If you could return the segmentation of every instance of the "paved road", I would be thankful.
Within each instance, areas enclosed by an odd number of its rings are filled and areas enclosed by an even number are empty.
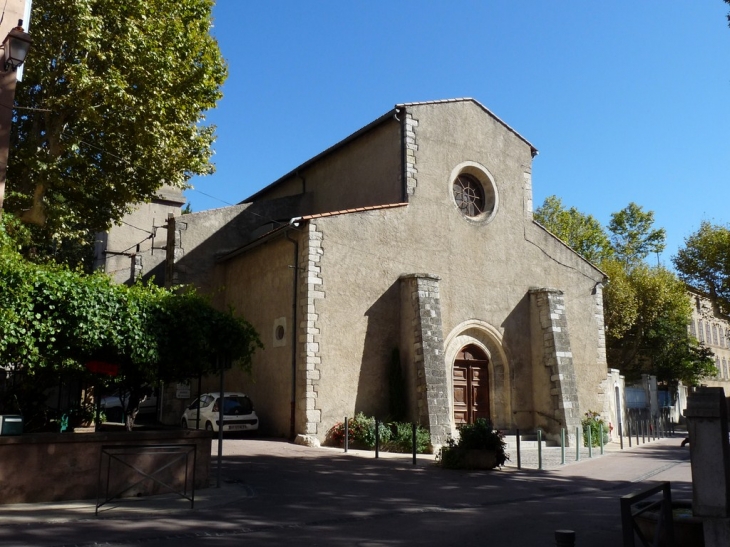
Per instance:
[[[109,545],[166,547],[256,545],[361,546],[451,545],[466,546],[552,546],[555,529],[575,529],[578,546],[605,547],[621,545],[619,497],[662,480],[672,481],[673,498],[692,498],[688,448],[679,448],[680,438],[660,440],[622,451],[612,447],[606,455],[545,471],[506,469],[488,472],[449,471],[438,468],[431,458],[421,457],[415,467],[409,456],[373,458],[372,453],[308,448],[271,440],[225,440],[222,487],[197,491],[195,509],[191,510],[188,502],[168,497],[124,501],[106,508],[95,518],[93,502],[0,506],[0,545],[25,546]]]

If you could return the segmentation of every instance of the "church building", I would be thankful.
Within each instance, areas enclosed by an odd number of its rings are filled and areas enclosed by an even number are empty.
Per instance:
[[[458,424],[485,417],[503,430],[540,428],[555,440],[566,427],[572,445],[583,414],[591,409],[608,415],[612,390],[608,387],[602,300],[604,274],[533,220],[531,165],[537,150],[522,136],[473,98],[399,104],[376,120],[234,206],[179,216],[166,222],[176,245],[166,251],[173,283],[190,283],[209,293],[221,308],[232,307],[256,327],[266,348],[255,354],[252,377],[234,369],[226,374],[226,388],[251,395],[265,433],[284,436],[307,434],[323,440],[332,425],[358,412],[384,419],[391,415],[393,393],[402,393],[408,418],[430,430],[433,445],[442,445]],[[218,390],[212,378],[206,389]]]

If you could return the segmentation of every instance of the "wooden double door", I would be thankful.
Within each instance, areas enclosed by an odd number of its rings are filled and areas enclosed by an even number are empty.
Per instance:
[[[479,347],[472,345],[467,345],[458,353],[453,366],[453,382],[454,420],[455,424],[473,423],[478,418],[490,419],[488,357]]]

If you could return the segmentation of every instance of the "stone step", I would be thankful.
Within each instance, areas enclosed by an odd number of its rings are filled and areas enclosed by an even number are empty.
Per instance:
[[[520,436],[520,446],[521,450],[526,450],[530,449],[537,450],[538,447],[537,434],[525,434]],[[516,450],[517,444],[517,439],[516,435],[505,435],[504,439],[509,449]],[[541,443],[543,448],[554,447],[559,447],[559,443],[551,440],[542,439]]]

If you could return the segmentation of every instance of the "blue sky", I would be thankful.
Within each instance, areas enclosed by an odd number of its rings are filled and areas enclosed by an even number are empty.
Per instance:
[[[536,206],[552,193],[607,225],[611,215],[633,201],[656,214],[656,226],[667,229],[667,249],[661,258],[664,265],[703,220],[725,224],[729,222],[730,98],[730,32],[726,17],[729,6],[720,0],[619,0],[600,2],[582,0],[384,1],[270,1],[217,0],[213,30],[230,70],[218,108],[207,113],[207,121],[217,125],[216,174],[194,178],[186,195],[195,211],[236,203],[391,109],[397,103],[473,96],[530,141],[540,152],[533,162],[533,192]]]

